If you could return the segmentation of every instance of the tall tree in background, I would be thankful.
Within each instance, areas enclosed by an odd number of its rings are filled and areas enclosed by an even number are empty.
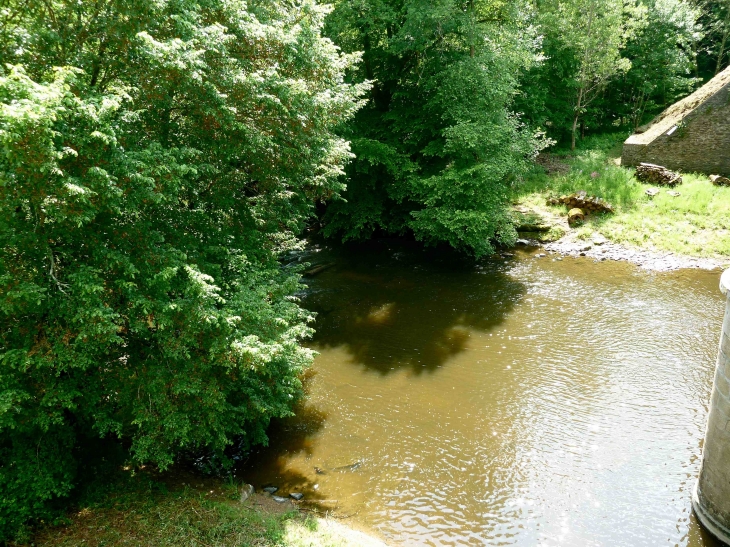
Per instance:
[[[631,68],[620,77],[610,81],[605,97],[600,102],[600,109],[606,113],[604,127],[623,119],[630,122],[630,129],[634,130],[645,121],[647,114],[654,115],[665,107],[691,92],[701,80],[695,77],[696,63],[696,48],[703,35],[699,22],[700,10],[683,0],[651,0],[645,4],[647,8],[646,23],[631,36],[622,53],[631,63]]]
[[[0,96],[0,360],[0,542],[30,518],[48,517],[49,503],[68,494],[75,484],[76,456],[85,438],[110,436],[125,439],[135,461],[169,466],[179,451],[206,448],[220,453],[236,438],[246,446],[264,441],[269,418],[288,415],[300,392],[299,374],[313,355],[299,344],[310,332],[308,315],[291,295],[299,289],[297,272],[281,268],[278,255],[294,246],[315,201],[336,194],[350,148],[332,130],[354,113],[361,88],[344,83],[344,73],[356,57],[342,54],[320,34],[327,10],[310,0],[255,2],[249,5],[240,0],[89,0],[3,1],[1,39]]]
[[[564,47],[572,51],[576,60],[576,71],[571,81],[565,82],[573,88],[574,94],[572,103],[571,148],[575,148],[577,132],[580,120],[590,105],[603,91],[610,80],[618,75],[627,72],[631,65],[630,61],[622,56],[621,52],[627,41],[644,23],[645,9],[631,0],[567,0],[540,4],[542,29],[557,35]]]
[[[699,64],[700,76],[707,79],[717,74],[723,69],[730,64],[730,0],[695,0],[696,6],[701,12],[700,21],[704,28],[705,34],[699,48],[700,60]]]
[[[529,160],[545,143],[511,111],[520,73],[536,61],[536,38],[527,21],[528,6],[521,1],[481,0],[344,0],[336,3],[328,22],[328,34],[346,51],[363,51],[363,62],[353,77],[355,81],[373,81],[370,102],[344,130],[358,158],[348,167],[348,187],[343,200],[330,202],[324,219],[326,234],[340,234],[346,239],[368,237],[378,230],[393,234],[411,233],[426,243],[445,242],[480,256],[491,251],[494,240],[509,242],[516,236],[507,210],[510,183],[526,168]]]
[[[701,81],[697,77],[697,50],[704,34],[700,16],[704,13],[689,0],[642,0],[635,2],[592,2],[588,0],[541,0],[536,3],[534,20],[542,39],[542,61],[526,72],[522,78],[516,106],[532,124],[546,127],[549,135],[559,140],[567,138],[574,144],[579,125],[581,131],[594,130],[634,129],[646,119],[688,93]]]

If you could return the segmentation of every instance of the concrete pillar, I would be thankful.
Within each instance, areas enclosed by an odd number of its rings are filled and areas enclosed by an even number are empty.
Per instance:
[[[693,496],[692,503],[695,513],[702,524],[711,532],[725,543],[730,545],[730,290],[730,270],[726,270],[722,276],[719,288],[726,297],[726,307],[721,336],[704,445],[702,463],[699,478]]]

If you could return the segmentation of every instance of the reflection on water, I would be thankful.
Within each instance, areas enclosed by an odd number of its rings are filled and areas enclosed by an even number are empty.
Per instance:
[[[297,418],[273,425],[271,447],[253,456],[242,473],[257,486],[272,482],[286,491],[301,491],[385,538],[392,545],[714,546],[690,514],[690,494],[696,478],[723,307],[717,285],[720,273],[692,272],[648,275],[629,265],[576,260],[537,259],[526,253],[507,261],[464,262],[450,253],[420,251],[394,241],[319,252],[315,260],[338,264],[311,280],[305,305],[318,313],[317,334],[311,345],[320,352],[308,381],[310,395]]]

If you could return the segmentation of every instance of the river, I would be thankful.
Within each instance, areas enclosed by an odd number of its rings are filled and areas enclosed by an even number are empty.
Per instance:
[[[375,533],[391,545],[646,546],[716,546],[691,514],[690,499],[698,470],[724,304],[718,285],[720,272],[691,271],[651,274],[624,263],[535,256],[535,251],[519,251],[512,257],[471,262],[445,250],[424,250],[410,243],[384,240],[363,245],[330,248],[313,245],[308,260],[336,264],[309,280],[304,305],[318,314],[317,333],[310,346],[320,352],[307,378],[308,397],[295,418],[273,424],[270,447],[256,451],[241,470],[241,476],[255,485],[275,484],[284,492],[298,491],[356,526]]]

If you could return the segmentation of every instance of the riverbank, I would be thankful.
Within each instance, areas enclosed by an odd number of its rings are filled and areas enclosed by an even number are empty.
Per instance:
[[[715,269],[730,266],[730,188],[714,186],[706,175],[683,174],[683,184],[673,189],[656,187],[638,182],[633,175],[635,170],[620,166],[621,145],[625,135],[609,135],[586,139],[581,148],[572,153],[557,151],[541,157],[536,168],[516,191],[514,200],[517,215],[542,218],[541,232],[534,234],[545,243],[548,251],[570,256],[587,256],[599,260],[626,260],[647,269],[668,270],[683,268]],[[615,213],[588,215],[582,225],[571,228],[567,222],[567,207],[547,204],[549,198],[583,190],[604,199],[613,205]],[[653,197],[646,193],[649,189],[659,190]]]
[[[68,514],[64,523],[42,527],[24,543],[17,543],[12,546],[59,547],[98,546],[113,547],[130,545],[156,547],[195,545],[212,547],[245,546],[270,547],[387,547],[380,540],[354,529],[316,509],[291,500],[279,503],[269,494],[259,491],[249,496],[243,495],[243,486],[189,473],[168,473],[153,477],[148,474],[130,476]]]

